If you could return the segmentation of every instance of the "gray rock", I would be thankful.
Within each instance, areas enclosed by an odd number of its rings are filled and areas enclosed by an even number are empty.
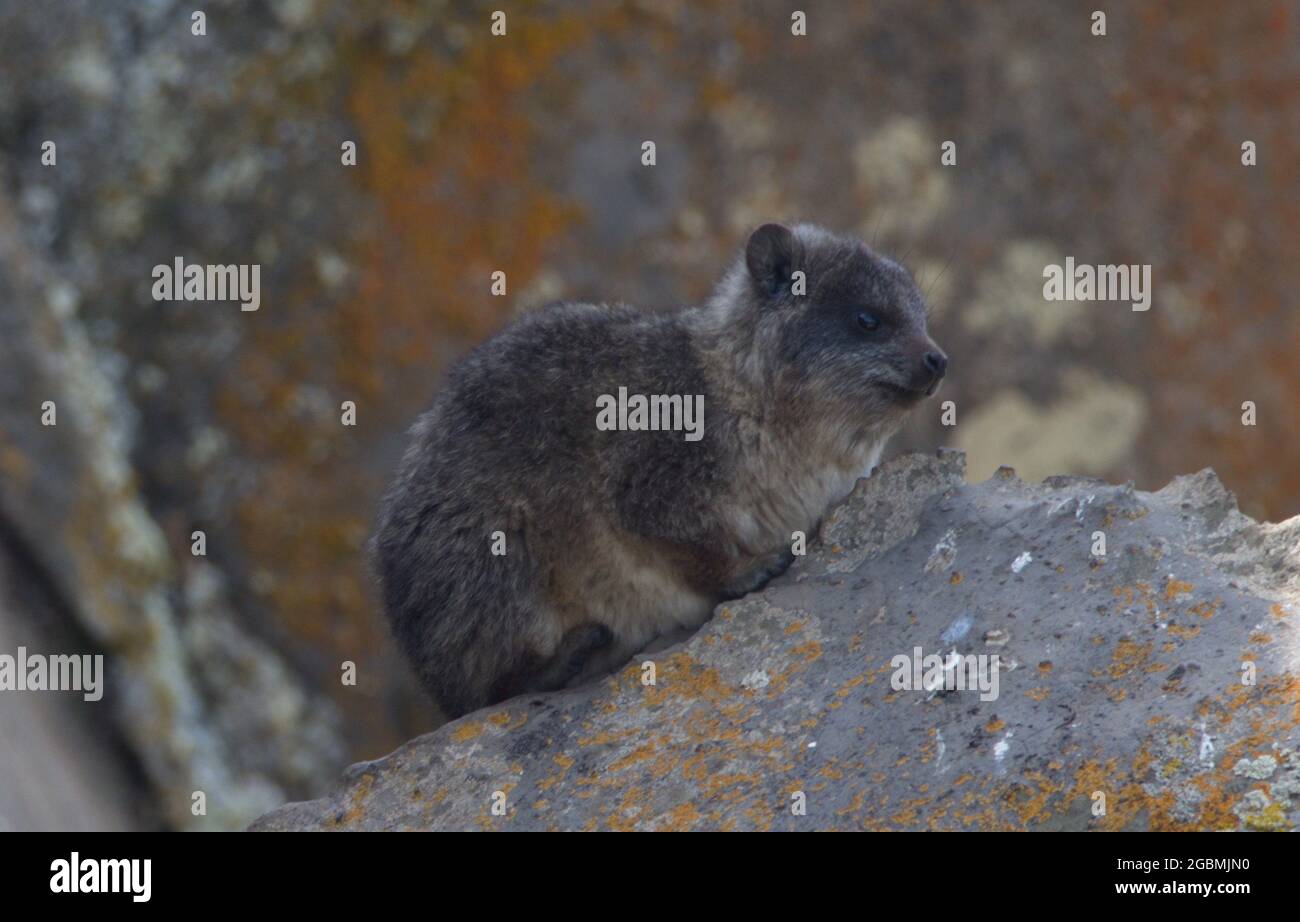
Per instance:
[[[864,481],[827,518],[810,553],[762,592],[725,605],[691,640],[634,662],[607,680],[556,694],[517,698],[450,723],[379,760],[352,766],[332,795],[285,806],[257,820],[254,830],[476,829],[757,830],[862,829],[1295,829],[1300,812],[1300,735],[1296,669],[1300,519],[1264,525],[1245,517],[1211,471],[1180,478],[1155,494],[1076,477],[1026,484],[1007,468],[977,486],[965,484],[963,455],[901,456]],[[977,690],[895,689],[896,659],[918,649],[950,660],[934,677],[952,679],[955,654],[1000,656],[996,698]],[[1236,770],[1243,762],[1278,766],[1270,775]],[[1014,573],[1011,563],[1026,553],[1033,558]]]
[[[174,557],[163,529],[147,507],[132,461],[132,412],[76,311],[77,294],[44,257],[25,243],[8,196],[0,190],[0,289],[26,309],[0,311],[0,364],[9,372],[0,383],[0,550],[25,562],[18,588],[48,595],[51,620],[82,635],[68,652],[105,654],[111,676],[106,698],[124,739],[149,781],[148,805],[174,829],[235,829],[285,797],[318,789],[316,776],[340,751],[336,715],[328,703],[305,689],[277,651],[242,627],[218,571],[199,558]],[[110,829],[138,805],[116,803],[117,786],[104,785],[105,802],[84,811],[81,825],[56,813],[24,814],[30,829],[45,823],[97,829],[99,812]],[[3,652],[43,639],[17,611],[0,605],[0,637],[14,640]],[[28,736],[67,734],[52,710],[28,709],[23,716],[32,728]],[[49,780],[44,799],[63,797],[58,775],[72,773],[66,767],[32,779],[32,789]],[[192,811],[196,791],[205,795],[205,813]],[[66,723],[79,728],[83,719],[103,719],[103,710]],[[54,424],[42,425],[48,402]]]

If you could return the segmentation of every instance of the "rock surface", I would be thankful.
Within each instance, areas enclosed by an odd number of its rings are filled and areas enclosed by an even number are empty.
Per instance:
[[[1007,468],[977,486],[964,483],[964,455],[944,452],[899,457],[862,482],[827,519],[809,553],[763,591],[723,606],[690,641],[637,660],[609,679],[557,694],[517,698],[450,723],[379,760],[350,767],[338,789],[323,799],[284,806],[255,822],[255,830],[473,829],[758,830],[859,829],[1295,829],[1300,815],[1300,636],[1300,519],[1260,525],[1237,511],[1235,500],[1210,470],[1177,479],[1155,494],[1077,477],[1024,484]],[[894,689],[895,657],[923,653],[999,655],[997,698],[972,690]]]

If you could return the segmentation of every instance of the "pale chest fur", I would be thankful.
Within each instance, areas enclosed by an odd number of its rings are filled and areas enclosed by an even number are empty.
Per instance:
[[[868,476],[878,462],[890,433],[886,431],[835,460],[820,460],[795,451],[765,452],[751,459],[745,477],[737,484],[737,495],[729,516],[737,548],[743,555],[759,556],[790,547],[793,532],[801,532],[810,537],[827,510],[847,496],[859,478]]]

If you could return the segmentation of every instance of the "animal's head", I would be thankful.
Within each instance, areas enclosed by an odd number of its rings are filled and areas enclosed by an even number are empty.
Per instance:
[[[766,224],[754,231],[746,245],[743,262],[724,285],[725,294],[744,306],[734,317],[750,323],[751,346],[764,354],[767,375],[806,409],[852,422],[901,421],[906,412],[937,390],[947,370],[948,357],[927,332],[925,300],[908,271],[898,263],[876,253],[856,238],[835,235],[816,226]]]

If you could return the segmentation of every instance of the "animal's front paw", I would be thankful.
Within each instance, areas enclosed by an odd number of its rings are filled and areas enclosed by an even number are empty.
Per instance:
[[[762,589],[768,582],[787,571],[794,559],[794,553],[788,549],[767,558],[736,580],[728,587],[727,594],[733,597],[738,597]]]

